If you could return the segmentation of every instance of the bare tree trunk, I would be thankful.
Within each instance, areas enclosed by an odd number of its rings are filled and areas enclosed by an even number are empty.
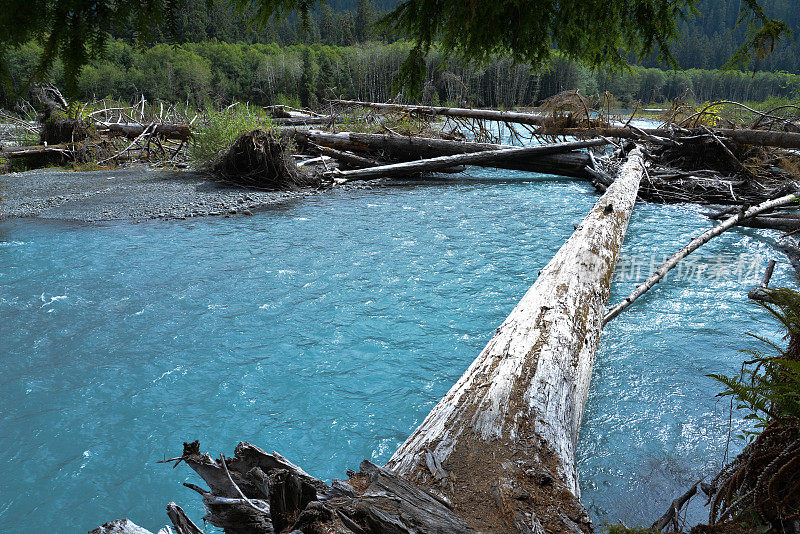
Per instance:
[[[539,276],[472,365],[386,464],[388,468],[451,502],[455,512],[477,530],[495,532],[584,532],[592,530],[589,519],[579,499],[578,477],[575,465],[575,449],[613,272],[645,167],[639,149],[632,151],[618,177]]]

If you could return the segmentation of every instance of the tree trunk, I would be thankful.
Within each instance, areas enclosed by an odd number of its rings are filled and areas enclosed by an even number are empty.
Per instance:
[[[645,167],[639,149],[633,150],[618,177],[551,261],[467,371],[386,464],[388,468],[453,503],[453,510],[476,530],[494,532],[590,532],[591,523],[579,499],[578,477],[575,465],[575,449],[612,276]]]
[[[408,112],[426,116],[441,116],[488,120],[533,125],[543,125],[547,119],[547,115],[539,113],[526,113],[483,109],[457,108],[413,105],[390,104],[345,100],[332,100],[331,104],[353,107],[365,107],[385,111]]]
[[[596,137],[601,136],[634,139],[642,137],[642,133],[651,136],[678,139],[675,130],[660,128],[631,128],[619,123],[611,123],[609,127],[601,128],[551,128],[552,120],[547,114],[512,112],[484,109],[455,108],[390,104],[343,100],[332,100],[331,103],[347,106],[365,107],[387,111],[408,112],[432,116],[443,116],[490,120],[539,126],[546,129],[543,133],[558,135],[586,137]],[[800,133],[762,130],[738,129],[713,129],[714,134],[726,137],[738,143],[763,146],[800,149]]]
[[[442,156],[426,159],[347,171],[334,170],[330,172],[330,176],[344,182],[359,180],[367,180],[395,176],[407,176],[411,174],[441,171],[460,165],[492,165],[499,162],[521,160],[527,157],[565,153],[578,149],[605,145],[610,142],[602,138],[588,141],[577,141],[525,147],[511,147],[474,153]]]
[[[293,131],[295,138],[301,147],[309,142],[315,144],[341,150],[367,154],[376,159],[389,159],[397,161],[407,161],[449,155],[471,153],[515,147],[508,145],[464,142],[440,139],[381,134],[343,133],[329,133],[316,130],[298,130]],[[491,166],[500,168],[579,178],[590,180],[594,178],[585,169],[593,165],[589,155],[582,152],[525,157],[522,161],[492,163]]]

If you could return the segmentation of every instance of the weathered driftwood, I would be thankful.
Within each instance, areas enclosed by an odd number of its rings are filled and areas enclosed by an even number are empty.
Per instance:
[[[511,147],[474,153],[443,156],[420,160],[347,171],[334,170],[327,174],[338,181],[343,182],[358,180],[368,180],[386,177],[399,176],[406,176],[416,173],[425,173],[441,171],[459,165],[466,165],[493,164],[498,162],[519,160],[527,157],[565,153],[580,149],[605,145],[609,143],[605,138],[585,141],[577,141],[525,147]]]
[[[152,532],[137,525],[128,519],[121,519],[108,522],[90,531],[89,534],[153,534]]]
[[[309,475],[277,453],[270,454],[246,442],[237,445],[234,458],[212,459],[209,455],[200,453],[199,442],[185,443],[183,455],[170,461],[184,462],[202,477],[211,491],[189,484],[185,485],[201,494],[208,513],[203,519],[231,534],[261,534],[285,532],[360,534],[423,532],[436,532],[444,534],[473,532],[447,505],[434,496],[392,473],[367,461],[362,462],[359,473],[348,472],[349,481],[335,480],[331,486]]]
[[[682,495],[672,501],[669,508],[666,513],[653,523],[650,529],[656,532],[660,532],[669,525],[672,525],[672,532],[680,532],[680,526],[678,522],[679,515],[681,510],[692,497],[696,494],[701,482],[697,482]]]
[[[203,534],[202,530],[193,522],[188,517],[180,506],[173,502],[171,502],[167,505],[166,510],[167,514],[173,525],[173,527],[178,534]]]
[[[707,136],[706,131],[680,130],[665,128],[641,128],[618,126],[604,128],[593,128],[589,129],[581,128],[554,129],[550,128],[543,130],[543,134],[585,137],[605,136],[617,138],[632,139],[663,140],[662,142],[692,142],[696,136]],[[742,144],[793,149],[800,149],[800,133],[765,130],[739,129],[728,129],[714,129],[713,133],[717,136],[726,138],[734,142]]]
[[[181,507],[170,501],[166,508],[167,514],[172,523],[175,534],[203,534],[203,531],[190,520]],[[128,519],[122,519],[109,522],[102,525],[89,532],[89,534],[153,534],[152,532],[137,525]],[[171,531],[166,527],[159,530],[157,534],[171,534]]]
[[[348,168],[362,168],[379,166],[381,163],[371,159],[356,155],[352,153],[312,144],[309,145],[312,150],[322,155],[332,157]]]
[[[300,147],[310,143],[343,151],[349,151],[366,155],[383,160],[398,161],[409,161],[448,155],[463,154],[508,148],[514,148],[509,145],[464,142],[440,139],[382,134],[367,134],[347,132],[341,133],[330,133],[317,130],[298,130],[293,131],[295,139]],[[519,161],[478,164],[506,169],[534,172],[587,179],[594,179],[586,170],[586,166],[592,166],[592,161],[589,155],[583,152],[530,156]]]
[[[761,213],[797,202],[798,194],[795,193],[765,202],[731,216],[721,223],[711,228],[692,240],[669,258],[647,279],[636,287],[634,291],[622,301],[610,309],[603,320],[603,325],[617,316],[636,300],[659,282],[684,258],[716,236],[735,226],[742,221],[753,217]]]
[[[69,154],[77,146],[73,143],[63,143],[65,144],[49,145],[17,146],[0,146],[0,155],[7,158],[14,158],[45,155],[62,155]]]
[[[547,266],[477,359],[388,462],[387,467],[423,487],[429,488],[453,503],[453,510],[478,530],[510,532],[578,532],[591,530],[589,520],[579,498],[578,478],[575,463],[575,449],[611,279],[645,167],[639,149],[635,149],[615,181]]]

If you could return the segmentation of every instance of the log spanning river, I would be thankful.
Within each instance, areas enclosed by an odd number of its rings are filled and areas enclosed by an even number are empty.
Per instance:
[[[365,458],[382,465],[460,376],[597,198],[590,185],[506,171],[472,170],[472,177],[429,184],[338,190],[290,200],[249,217],[93,224],[23,219],[0,221],[0,530],[7,532],[84,532],[108,520],[125,516],[154,531],[167,522],[163,506],[175,499],[197,523],[202,514],[199,498],[179,483],[198,480],[183,466],[174,471],[155,461],[181,454],[181,442],[199,439],[204,450],[230,453],[240,439],[279,452],[319,478],[341,477]],[[689,485],[743,447],[735,437],[744,424],[735,413],[729,429],[729,401],[713,398],[722,388],[705,374],[736,372],[743,358],[738,349],[753,346],[745,332],[774,333],[766,313],[747,301],[746,291],[758,281],[769,258],[780,258],[770,245],[776,233],[735,229],[703,247],[686,266],[605,327],[579,443],[582,497],[596,522],[651,523]],[[635,208],[610,302],[620,299],[660,261],[710,225],[695,206],[639,205]],[[787,283],[788,274],[780,262],[772,285]]]

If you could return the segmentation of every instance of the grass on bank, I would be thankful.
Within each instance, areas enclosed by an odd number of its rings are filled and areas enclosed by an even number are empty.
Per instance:
[[[272,120],[262,108],[240,104],[236,104],[221,110],[208,108],[201,114],[193,125],[194,138],[192,142],[189,154],[194,165],[199,168],[206,168],[213,164],[220,154],[229,149],[241,134],[257,129],[272,130],[274,125]]]

